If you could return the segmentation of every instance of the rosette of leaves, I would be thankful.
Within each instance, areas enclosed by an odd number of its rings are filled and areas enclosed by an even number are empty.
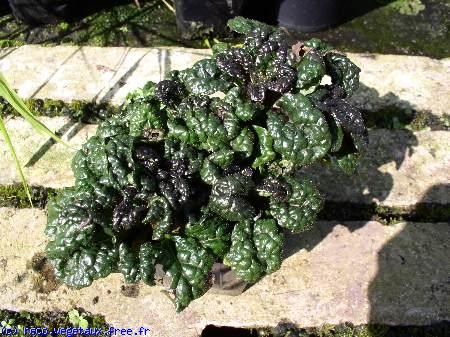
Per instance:
[[[47,253],[56,270],[56,276],[69,285],[78,288],[88,286],[95,280],[120,271],[128,283],[142,281],[150,285],[155,284],[155,272],[160,265],[170,280],[170,291],[178,311],[203,294],[213,283],[211,268],[215,261],[229,264],[238,277],[248,282],[255,282],[265,275],[278,270],[282,261],[284,229],[297,233],[309,229],[314,223],[323,202],[315,185],[302,174],[303,168],[319,160],[333,163],[350,172],[367,145],[367,133],[360,114],[347,100],[358,87],[359,69],[347,58],[320,41],[292,42],[284,32],[255,21],[237,18],[229,22],[230,29],[245,35],[242,46],[216,45],[212,57],[198,62],[193,67],[168,74],[167,78],[157,84],[150,82],[142,89],[130,94],[119,115],[102,123],[95,134],[75,156],[72,166],[76,180],[75,186],[67,189],[49,204],[47,231],[49,238]],[[331,76],[332,84],[323,86],[322,80],[325,75]]]

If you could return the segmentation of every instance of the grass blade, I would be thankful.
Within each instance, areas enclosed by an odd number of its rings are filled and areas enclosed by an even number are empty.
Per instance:
[[[162,0],[162,1],[171,12],[174,13],[176,12],[173,6],[166,0]]]
[[[32,199],[31,196],[28,184],[23,173],[20,163],[17,157],[16,153],[9,136],[4,123],[2,119],[0,117],[0,132],[3,136],[8,147],[10,151],[16,166],[21,181],[23,185],[29,200],[31,207],[33,207]]]
[[[9,86],[4,76],[0,72],[0,96],[4,97],[23,117],[26,120],[31,124],[34,129],[52,138],[57,142],[62,144],[68,147],[72,148],[71,146],[62,141],[59,137],[46,127],[43,123],[38,120],[26,105],[23,100],[19,98],[15,91]]]

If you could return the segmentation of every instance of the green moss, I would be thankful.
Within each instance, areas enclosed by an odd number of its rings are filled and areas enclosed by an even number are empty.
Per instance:
[[[446,204],[428,203],[417,203],[416,205],[408,207],[391,207],[381,206],[374,203],[368,204],[362,204],[346,202],[339,202],[326,200],[323,209],[319,214],[319,219],[324,220],[344,220],[354,221],[359,220],[363,221],[372,220],[378,221],[384,224],[389,225],[404,221],[417,222],[433,222],[448,221],[450,218],[450,205]]]
[[[0,310],[0,322],[4,322],[4,326],[8,325],[13,328],[18,328],[18,330],[23,332],[18,334],[19,337],[24,337],[23,330],[24,327],[31,328],[31,327],[46,328],[50,332],[54,329],[62,327],[77,327],[69,321],[69,312],[41,312],[35,313],[26,311],[18,312],[7,310]],[[107,330],[109,326],[101,315],[95,315],[85,312],[81,308],[74,309],[81,314],[87,320],[89,328],[101,328]],[[66,336],[64,335],[55,335],[53,336]]]
[[[138,9],[135,5],[128,5],[115,7],[109,10],[103,11],[93,16],[91,28],[86,31],[84,35],[81,35],[76,43],[88,42],[87,43],[101,46],[112,45],[141,46],[150,45],[180,45],[182,42],[178,35],[176,28],[175,17],[160,1],[156,2],[144,2],[142,8]]]
[[[26,208],[30,207],[29,201],[25,191],[22,184],[16,184],[12,185],[0,186],[0,207],[5,207]],[[56,195],[57,191],[53,189],[36,186],[31,186],[31,191],[32,200],[34,207],[41,208],[45,208],[48,199]]]
[[[447,57],[450,53],[448,43],[444,42],[448,39],[445,32],[450,20],[445,14],[446,9],[444,1],[434,0],[429,0],[423,1],[428,8],[428,11],[418,11],[416,5],[414,10],[410,10],[411,13],[416,11],[416,15],[405,15],[401,12],[405,12],[409,5],[407,0],[396,1],[386,6],[377,9],[365,16],[354,19],[346,26],[349,30],[353,30],[358,37],[358,40],[368,41],[363,45],[368,47],[367,51],[382,53],[394,53],[418,55],[423,55],[440,58]],[[439,17],[439,22],[434,18]],[[367,46],[369,41],[372,46]]]
[[[16,47],[24,45],[26,43],[23,41],[18,40],[4,39],[0,39],[0,48],[5,48]]]
[[[28,99],[24,102],[36,116],[56,117],[59,116],[67,116],[86,123],[97,123],[117,113],[119,108],[108,103],[99,103],[75,100],[71,102],[64,102],[60,100],[46,99]],[[4,100],[0,98],[0,116],[19,116],[16,110]]]
[[[417,131],[429,128],[434,131],[437,130],[450,130],[450,115],[446,114],[442,116],[437,116],[430,113],[424,112],[417,112],[415,115],[413,120],[406,127],[414,131]]]
[[[416,15],[425,9],[425,5],[419,0],[398,0],[396,1],[395,1],[388,6],[390,6],[395,9],[401,14],[408,15]]]
[[[369,128],[400,129],[406,129],[416,131],[427,129],[435,131],[438,130],[450,130],[450,115],[445,114],[442,116],[438,116],[428,111],[418,111],[406,108],[400,108],[396,106],[387,106],[375,111],[367,111],[363,110],[362,113],[364,119],[365,125]]]

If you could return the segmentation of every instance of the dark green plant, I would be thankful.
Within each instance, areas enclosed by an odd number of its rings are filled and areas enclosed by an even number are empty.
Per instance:
[[[224,44],[215,44],[213,57],[198,62],[191,68],[170,73],[165,80],[157,84],[149,83],[142,89],[130,95],[120,114],[102,123],[95,134],[75,156],[72,165],[76,180],[75,186],[66,190],[49,204],[47,232],[49,239],[47,253],[56,270],[56,276],[67,284],[78,288],[88,286],[95,280],[114,272],[121,272],[127,282],[143,282],[153,286],[156,264],[160,264],[170,278],[177,311],[181,310],[207,290],[212,282],[210,271],[214,261],[227,263],[242,280],[254,282],[279,268],[282,262],[283,228],[298,233],[312,227],[323,202],[315,185],[302,174],[302,168],[319,160],[335,164],[348,172],[352,171],[367,143],[367,133],[358,110],[345,100],[357,89],[359,69],[345,57],[318,40],[295,43],[282,31],[254,21],[237,18],[228,22],[231,29],[246,36],[242,47],[234,48]],[[320,85],[325,74],[331,77],[332,85]]]

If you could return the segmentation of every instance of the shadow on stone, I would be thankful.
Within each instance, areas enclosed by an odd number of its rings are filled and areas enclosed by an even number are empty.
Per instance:
[[[25,167],[31,167],[37,163],[51,148],[56,142],[53,138],[49,138],[33,155],[25,165]],[[70,120],[65,124],[58,130],[54,133],[59,137],[60,137],[70,130],[77,122],[74,120]],[[72,133],[72,137],[76,134]]]
[[[145,53],[136,60],[131,67],[129,67],[127,71],[118,79],[116,81],[104,95],[99,100],[100,103],[104,103],[109,102],[120,89],[133,74],[135,72],[139,65],[142,59],[150,53],[150,51],[148,51]],[[92,100],[96,101],[98,97],[98,95]],[[127,54],[130,53],[128,49]]]
[[[376,89],[372,88],[361,83],[359,88],[355,94],[349,100],[359,107],[363,115],[365,125],[370,128],[402,129],[406,127],[412,130],[419,130],[426,127],[433,131],[438,130],[449,130],[449,126],[450,116],[446,115],[440,116],[435,115],[430,111],[419,111],[409,102],[398,98],[398,96],[391,92],[381,96]]]
[[[378,253],[378,273],[369,286],[370,314],[370,319],[372,323],[415,325],[432,324],[450,320],[450,206],[440,223],[405,223],[401,231],[385,244]],[[437,194],[441,195],[450,194],[450,184],[433,186],[423,198],[425,202]],[[450,328],[447,324],[447,333]]]

